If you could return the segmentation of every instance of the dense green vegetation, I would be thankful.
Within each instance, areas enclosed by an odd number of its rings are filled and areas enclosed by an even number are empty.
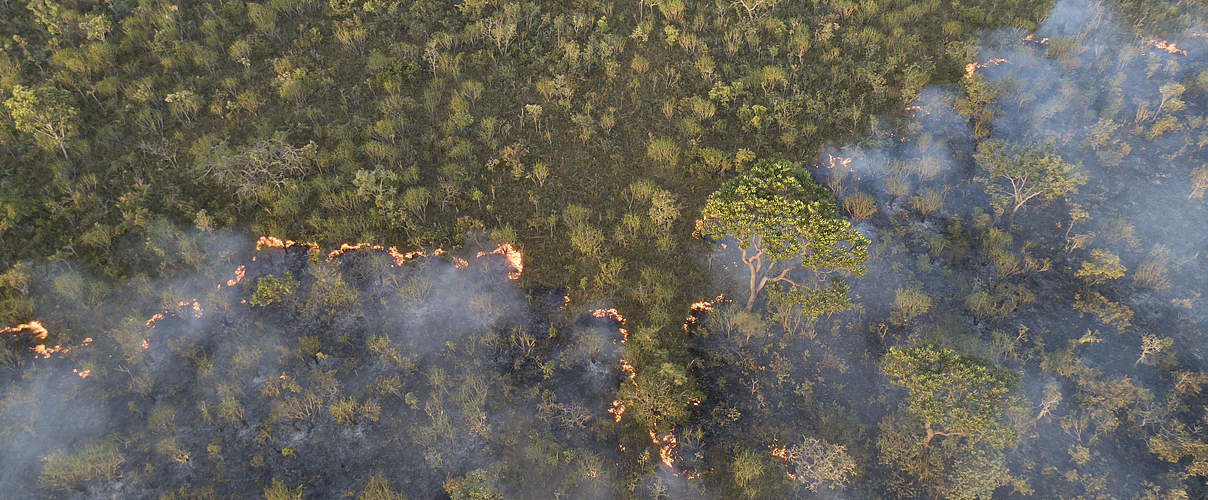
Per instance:
[[[33,0],[0,3],[0,324],[0,410],[0,490],[19,498],[691,498],[1198,498],[1208,493],[1207,368],[1199,348],[1208,332],[1208,166],[1208,39],[1202,1],[963,0],[515,1],[350,0],[296,1]]]

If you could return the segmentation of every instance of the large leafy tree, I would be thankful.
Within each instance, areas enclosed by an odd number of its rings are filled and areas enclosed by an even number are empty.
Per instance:
[[[1018,441],[1017,431],[1005,420],[1007,413],[1021,407],[1022,398],[1018,394],[1019,374],[977,358],[962,355],[950,349],[931,345],[910,348],[892,347],[882,362],[882,371],[894,384],[909,389],[903,411],[881,422],[882,436],[877,440],[882,462],[894,466],[902,476],[898,478],[898,488],[911,495],[925,492],[931,496],[960,499],[990,498],[994,490],[1009,479],[1001,449]]]
[[[1076,170],[1075,166],[1065,161],[1051,146],[1023,146],[1003,140],[988,140],[980,143],[975,157],[976,162],[986,173],[976,179],[985,184],[985,191],[991,198],[991,202],[998,213],[1003,213],[1010,206],[1012,215],[1031,200],[1038,197],[1049,200],[1075,192],[1077,188],[1086,182],[1087,178]]]
[[[68,138],[75,133],[75,119],[77,112],[72,103],[72,96],[70,92],[50,86],[25,87],[18,85],[13,88],[11,97],[4,102],[18,130],[34,135],[40,145],[47,148],[56,147],[67,157],[65,143]]]
[[[911,348],[892,347],[882,362],[882,372],[890,378],[893,384],[907,388],[906,411],[923,423],[925,434],[923,445],[929,445],[935,437],[963,437],[973,441],[984,441],[996,447],[1002,447],[1018,439],[1015,431],[1003,421],[1004,414],[1021,400],[1017,393],[1019,373],[992,364],[981,359],[959,354],[953,350],[928,344]]]
[[[752,310],[760,293],[767,286],[771,298],[800,304],[805,315],[813,317],[823,313],[846,309],[850,304],[844,275],[863,275],[869,241],[852,227],[851,223],[839,215],[838,206],[831,194],[812,180],[808,174],[784,160],[762,160],[748,171],[724,185],[707,200],[698,229],[703,236],[716,239],[735,238],[746,273],[748,293],[745,309]]]

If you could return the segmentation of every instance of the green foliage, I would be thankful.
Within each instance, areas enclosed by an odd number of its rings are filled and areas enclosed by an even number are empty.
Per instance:
[[[75,133],[77,111],[72,102],[72,94],[68,91],[45,85],[37,86],[30,88],[18,85],[12,89],[12,96],[4,102],[17,129],[35,136],[39,144],[46,148],[58,147],[66,158],[65,141]]]
[[[1000,214],[1010,207],[1011,213],[1015,213],[1029,201],[1038,197],[1045,200],[1049,200],[1075,193],[1078,187],[1085,183],[1087,178],[1059,156],[1052,145],[1037,146],[1033,145],[1023,146],[1001,140],[986,140],[978,144],[978,150],[975,156],[977,163],[986,173],[977,179],[985,185],[985,193],[991,197],[993,208]]]
[[[277,478],[273,478],[270,486],[263,489],[263,495],[266,500],[301,500],[303,497],[303,489],[301,485],[295,488],[288,488],[282,479]]]
[[[838,207],[832,196],[807,175],[782,160],[763,160],[710,196],[706,202],[698,228],[703,236],[719,240],[730,237],[737,240],[748,283],[747,309],[751,310],[760,291],[769,283],[780,287],[774,294],[776,299],[793,301],[806,306],[808,315],[814,316],[847,308],[846,283],[837,274],[863,275],[869,242],[838,214]],[[796,270],[810,271],[814,278],[814,284],[790,273]]]
[[[1121,278],[1125,273],[1127,269],[1121,264],[1118,256],[1106,250],[1094,249],[1091,253],[1091,258],[1083,261],[1081,267],[1073,274],[1089,284],[1101,284],[1109,280]]]
[[[1002,420],[1006,412],[1021,401],[1018,393],[1019,373],[993,365],[986,361],[962,355],[950,349],[929,345],[910,348],[891,347],[882,362],[882,371],[894,384],[909,389],[905,403],[907,411],[927,428],[926,443],[937,436],[958,436],[975,443],[984,442],[993,447],[1002,447],[1014,443],[1017,438],[1015,431]]]
[[[65,490],[77,487],[86,482],[96,480],[111,481],[119,476],[119,468],[125,460],[114,442],[100,442],[85,445],[71,453],[55,452],[45,457],[39,481],[52,489]]]
[[[287,271],[278,276],[270,275],[260,277],[257,281],[255,292],[249,301],[252,305],[265,306],[280,302],[289,298],[298,290],[298,281],[294,278],[290,272]]]

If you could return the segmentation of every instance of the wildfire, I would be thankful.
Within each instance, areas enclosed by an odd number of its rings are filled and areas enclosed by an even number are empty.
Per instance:
[[[1036,38],[1035,34],[1029,34],[1025,37],[1021,38],[1021,41],[1026,42],[1033,42],[1042,45],[1046,45],[1050,42],[1048,37]]]
[[[0,334],[13,332],[14,337],[18,331],[29,330],[33,333],[35,338],[39,339],[43,339],[47,338],[48,332],[39,321],[32,321],[27,323],[22,324],[11,327],[0,329]]]
[[[925,114],[930,115],[930,111],[921,106],[917,105],[909,105],[905,107],[905,111],[921,111]]]
[[[620,400],[614,400],[608,410],[607,409],[608,413],[613,414],[616,422],[620,422],[623,414],[627,408],[624,402]]]
[[[1175,43],[1162,40],[1151,40],[1146,40],[1146,43],[1160,49],[1172,54],[1187,55],[1187,50],[1179,49]]]
[[[152,328],[155,324],[155,323],[163,319],[165,314],[161,313],[156,313],[149,318],[145,323],[145,327]]]
[[[143,339],[141,343],[141,346],[143,350],[145,350],[149,349],[149,343],[148,339]]]
[[[508,273],[509,279],[515,280],[519,278],[523,270],[523,261],[522,254],[509,243],[505,243],[490,252],[479,252],[475,258],[481,258],[487,255],[502,255],[516,271]]]
[[[618,322],[621,326],[618,329],[621,335],[621,344],[628,340],[628,331],[624,326],[626,323],[626,319],[614,308],[607,309],[597,309],[590,311],[594,318],[611,318]],[[569,304],[569,296],[565,297],[565,301]]]
[[[195,298],[190,301],[187,300],[178,302],[178,307],[189,307],[192,309],[193,313],[195,319],[199,319],[203,316],[203,311],[199,302],[199,301]]]
[[[240,265],[234,270],[235,277],[227,281],[227,286],[232,287],[239,283],[244,277],[246,272],[246,265]]]
[[[43,344],[39,344],[29,349],[37,356],[40,356],[44,359],[49,359],[54,354],[60,354],[68,352],[71,349],[61,346],[63,345],[56,345],[52,347],[48,347]]]
[[[795,454],[788,451],[787,447],[783,446],[777,446],[774,444],[769,446],[772,456],[785,460],[792,460],[796,458]],[[798,478],[794,473],[785,471],[790,479],[797,480]]]
[[[971,78],[976,71],[982,68],[1008,62],[1008,59],[996,58],[988,60],[984,63],[980,63],[974,62],[966,64],[965,69],[966,71],[965,78]]]
[[[652,428],[649,433],[653,443],[660,446],[659,451],[660,460],[668,467],[674,467],[674,454],[677,441],[673,431],[660,438]]]
[[[690,326],[696,323],[698,320],[697,316],[701,313],[708,312],[714,310],[714,305],[719,302],[727,300],[723,295],[719,295],[711,300],[699,301],[691,304],[689,314],[685,319],[683,326],[684,331],[687,332]]]
[[[256,243],[255,250],[259,251],[263,248],[267,247],[274,248],[285,248],[296,245],[301,245],[316,248],[318,246],[316,242],[296,242],[292,240],[283,240],[279,238],[271,236],[261,236]]]
[[[457,268],[465,268],[469,265],[467,261],[461,258],[457,257],[452,257],[451,259],[456,269]]]
[[[851,158],[837,156],[828,154],[829,165],[828,168],[843,167],[848,167],[852,163],[853,159]]]
[[[82,379],[86,378],[91,374],[91,370],[86,370],[88,369],[82,370],[74,369],[71,371]]]

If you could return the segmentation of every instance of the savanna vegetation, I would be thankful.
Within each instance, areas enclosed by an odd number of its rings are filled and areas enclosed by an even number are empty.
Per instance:
[[[306,0],[302,1],[33,0],[0,2],[0,461],[0,496],[19,498],[944,498],[1191,499],[1208,495],[1208,418],[1201,389],[1208,377],[1200,348],[1208,331],[1208,229],[1208,39],[1202,2],[1173,0],[565,1]]]

